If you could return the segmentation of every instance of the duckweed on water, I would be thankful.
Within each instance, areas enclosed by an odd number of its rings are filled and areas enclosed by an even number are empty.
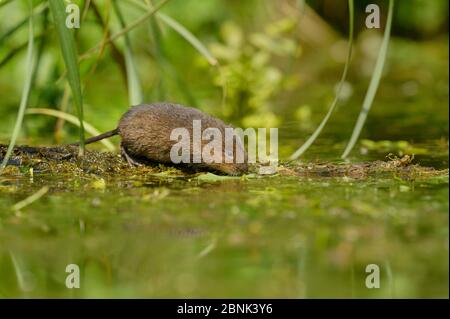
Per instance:
[[[77,156],[77,147],[68,146],[53,148],[40,148],[16,147],[11,160],[12,164],[5,171],[3,175],[40,174],[70,174],[81,177],[90,175],[107,176],[111,175],[118,176],[149,175],[162,178],[179,177],[191,178],[197,175],[174,167],[157,164],[147,166],[131,167],[122,159],[120,155],[108,152],[88,151],[82,159]],[[387,161],[376,161],[364,163],[324,163],[316,162],[304,163],[299,161],[283,163],[273,172],[280,176],[306,177],[310,176],[323,177],[345,177],[359,179],[371,176],[385,175],[398,176],[404,179],[409,179],[448,176],[448,169],[440,170],[413,164],[414,156],[406,155],[400,158],[390,155]],[[220,176],[210,173],[201,173],[196,179],[202,181],[218,181],[232,179],[238,179],[242,177]],[[6,152],[6,147],[0,145],[0,156]],[[257,165],[253,165],[250,171],[257,171]],[[254,177],[255,173],[250,175],[244,177]]]

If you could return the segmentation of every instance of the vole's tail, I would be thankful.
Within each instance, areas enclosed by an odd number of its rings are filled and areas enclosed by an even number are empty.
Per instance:
[[[78,143],[68,144],[63,146],[49,147],[39,147],[21,146],[17,146],[14,148],[23,153],[32,154],[39,153],[43,151],[60,153],[62,152],[66,152],[65,146],[79,146],[79,141]],[[85,144],[88,144],[96,142],[106,138],[111,137],[120,133],[117,127],[116,129],[106,132],[97,136],[92,137],[85,140]],[[3,160],[2,153],[6,153],[8,145],[0,144],[0,164]],[[10,159],[7,163],[14,163],[10,165],[20,165],[20,161],[19,164],[14,164],[16,160]]]
[[[106,132],[97,136],[92,137],[85,140],[85,144],[90,144],[101,140],[107,138],[117,135],[119,133],[117,127],[116,129],[109,131]],[[68,145],[77,146],[80,144],[78,141],[77,143],[70,144]]]

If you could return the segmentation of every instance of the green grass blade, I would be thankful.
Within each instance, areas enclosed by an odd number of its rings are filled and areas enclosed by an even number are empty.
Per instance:
[[[372,75],[368,90],[364,99],[362,108],[352,133],[352,135],[341,157],[341,158],[345,159],[351,151],[359,137],[359,136],[364,125],[369,111],[371,107],[379,85],[383,70],[387,54],[389,42],[392,23],[393,15],[394,4],[394,0],[390,0],[389,5],[388,16],[382,43],[378,55],[373,74]]]
[[[0,46],[2,46],[5,40],[12,35],[17,31],[21,29],[21,27],[25,26],[31,16],[36,16],[42,13],[48,8],[48,4],[45,2],[36,7],[30,15],[24,18],[16,24],[2,34],[0,36]]]
[[[44,31],[42,34],[42,36],[36,46],[36,56],[35,60],[33,73],[31,86],[34,87],[37,77],[38,77],[40,68],[42,64],[43,58],[44,53],[47,46],[48,41],[49,37],[48,33]],[[49,19],[49,12],[46,10],[43,14],[40,22],[41,24],[41,30],[46,30],[48,29]]]
[[[20,52],[24,49],[28,47],[29,41],[27,41],[10,50],[0,62],[0,69],[7,64]],[[35,39],[38,37],[34,37]]]
[[[26,73],[25,80],[20,103],[19,109],[16,120],[11,139],[7,151],[3,160],[0,166],[0,174],[8,162],[11,155],[22,126],[24,116],[26,107],[30,93],[32,80],[33,76],[32,77],[34,66],[34,57],[33,59],[34,51],[34,38],[33,17],[31,13],[29,21],[28,45],[26,59]],[[32,4],[30,0],[30,8],[32,13]]]
[[[0,8],[9,3],[13,1],[11,0],[3,0],[5,1],[0,1]]]
[[[189,85],[183,80],[179,73],[173,65],[166,57],[167,56],[166,51],[164,44],[164,41],[162,41],[162,33],[161,29],[159,25],[160,20],[156,17],[151,17],[150,26],[151,35],[154,43],[155,51],[154,55],[157,63],[161,71],[175,82],[178,89],[183,96],[188,105],[194,106],[198,104],[196,99],[193,94],[189,89]],[[165,100],[166,93],[165,90],[164,85],[166,78],[163,78],[158,88],[158,100]],[[153,0],[146,0],[147,9],[150,9],[153,5]],[[138,4],[142,3],[136,2]]]
[[[200,41],[188,30],[182,25],[175,20],[168,16],[162,13],[157,13],[156,16],[159,19],[179,34],[189,43],[213,66],[217,65],[218,61]]]
[[[64,1],[58,0],[49,0],[51,10],[54,20],[59,39],[61,49],[67,72],[67,78],[72,92],[72,96],[77,110],[77,114],[79,121],[79,136],[80,142],[79,155],[83,156],[85,147],[84,142],[83,108],[83,103],[81,85],[79,69],[77,52],[73,34],[71,29],[67,28],[65,23],[66,15]]]
[[[164,44],[162,40],[162,32],[157,20],[154,15],[149,19],[148,30],[148,35],[150,39],[152,44],[151,51],[153,58],[154,56],[155,61],[160,73],[164,72],[165,66],[167,63],[164,59],[165,53],[165,49]],[[159,81],[155,88],[157,100],[166,100],[165,77],[160,77]],[[148,10],[153,6],[153,0],[145,0]]]
[[[10,252],[9,250],[10,256],[16,276],[17,282],[20,289],[22,293],[26,292],[25,293],[30,291],[30,284],[28,280],[26,280],[25,271],[22,266],[15,254],[10,250]]]
[[[298,158],[312,145],[323,129],[328,121],[331,115],[334,111],[336,107],[340,97],[342,88],[345,82],[347,75],[350,63],[352,52],[353,43],[354,17],[354,0],[348,0],[349,16],[349,20],[348,51],[344,68],[341,78],[337,88],[335,97],[327,113],[317,128],[304,144],[295,152],[290,156],[290,160],[294,160]]]
[[[62,119],[74,125],[79,126],[79,122],[78,118],[70,114],[60,111],[54,109],[40,108],[31,108],[26,110],[27,115],[33,114],[37,114],[51,116]],[[84,120],[83,122],[86,132],[93,136],[96,136],[102,133],[93,126]],[[103,144],[109,151],[115,151],[116,149],[114,145],[109,141],[105,140],[98,141]]]
[[[116,40],[129,32],[140,25],[148,19],[164,6],[169,0],[161,0],[156,6],[151,9],[153,10],[148,11],[142,16],[133,22],[128,25],[124,28],[116,33],[112,35],[108,38],[102,41],[95,46],[85,52],[79,59],[84,59],[88,57],[93,53],[102,48],[107,44]]]
[[[48,186],[43,186],[40,190],[17,203],[10,208],[14,211],[19,211],[28,206],[39,199],[43,196],[48,192],[49,188]]]
[[[141,84],[137,70],[133,55],[132,47],[130,38],[127,32],[124,36],[124,40],[125,44],[124,51],[125,62],[127,74],[127,82],[128,87],[129,103],[131,106],[139,104],[143,102],[143,97]],[[125,21],[121,12],[119,8],[116,0],[113,2],[113,6],[122,28],[125,28]]]
[[[210,64],[214,66],[218,64],[217,60],[201,41],[191,33],[188,29],[172,18],[160,12],[156,13],[156,17],[160,20],[165,24],[171,28],[181,36],[199,52],[208,62]],[[134,0],[130,0],[132,4],[140,7],[143,9],[148,10],[149,8],[144,4],[138,1]]]

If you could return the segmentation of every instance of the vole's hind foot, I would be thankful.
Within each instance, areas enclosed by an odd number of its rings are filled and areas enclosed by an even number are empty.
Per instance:
[[[124,159],[126,159],[127,163],[131,166],[134,167],[139,166],[143,166],[143,164],[138,161],[132,157],[132,156],[128,154],[127,150],[121,145],[120,147],[121,151],[121,154]]]

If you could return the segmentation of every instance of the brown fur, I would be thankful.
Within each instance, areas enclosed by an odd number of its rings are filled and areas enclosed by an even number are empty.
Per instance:
[[[193,120],[201,120],[201,125],[202,131],[207,128],[217,128],[221,131],[223,139],[222,144],[222,151],[224,152],[224,146],[225,128],[230,127],[220,120],[196,109],[177,104],[163,103],[156,103],[152,104],[144,104],[135,106],[125,113],[120,120],[117,130],[113,131],[110,134],[104,133],[106,138],[117,132],[121,138],[121,146],[124,157],[132,164],[138,164],[147,161],[166,163],[172,163],[170,156],[171,147],[178,141],[170,141],[170,135],[173,129],[178,128],[185,128],[189,131],[191,140],[190,150],[192,159],[193,152],[192,143],[193,130],[192,126]],[[236,158],[233,163],[209,163],[188,164],[190,166],[209,169],[232,175],[239,175],[247,171],[247,156],[242,146],[240,147],[246,159],[244,163],[236,163]],[[207,141],[202,141],[202,147],[209,142]]]

